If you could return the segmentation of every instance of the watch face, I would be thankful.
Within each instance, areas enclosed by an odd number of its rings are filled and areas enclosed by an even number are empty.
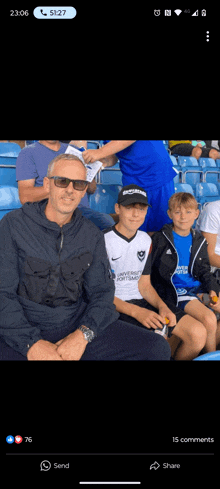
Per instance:
[[[79,329],[83,332],[85,339],[89,342],[91,342],[95,336],[95,335],[93,331],[82,326]]]

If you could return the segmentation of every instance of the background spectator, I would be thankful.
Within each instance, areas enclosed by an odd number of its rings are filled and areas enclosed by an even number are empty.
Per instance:
[[[41,140],[23,149],[19,154],[16,163],[16,177],[18,181],[19,196],[21,203],[39,201],[48,198],[47,192],[43,186],[43,180],[47,173],[47,169],[50,162],[55,157],[66,152],[68,145],[56,140]],[[88,196],[87,193],[81,202],[80,209],[84,216],[91,220],[102,230],[114,224],[114,220],[111,216],[93,210],[89,208]],[[88,193],[94,193],[96,189],[96,182],[94,181],[88,185]]]
[[[163,141],[157,140],[108,140],[104,146],[97,150],[87,150],[84,154],[85,163],[93,163],[97,160],[101,160],[107,157],[114,156],[114,160],[107,165],[110,166],[116,163],[117,159],[119,159],[123,185],[135,184],[141,186],[147,193],[149,202],[152,207],[149,210],[144,223],[140,229],[149,232],[153,232],[160,229],[166,223],[170,222],[167,212],[169,198],[174,192],[174,185],[173,178],[177,175],[173,169],[170,157],[164,146]]]
[[[200,142],[195,146],[192,145],[192,140],[180,141],[174,140],[170,140],[168,141],[170,152],[171,150],[171,155],[176,154],[182,156],[192,156],[196,158],[198,160],[200,157],[216,159],[220,158],[220,153],[214,148],[215,149],[206,148],[208,147],[203,147],[201,143]]]

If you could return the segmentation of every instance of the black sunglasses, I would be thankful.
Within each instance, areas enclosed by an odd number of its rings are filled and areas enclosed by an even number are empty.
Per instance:
[[[49,179],[53,179],[56,186],[60,188],[67,188],[72,181],[73,187],[74,189],[80,191],[86,190],[85,189],[89,182],[82,180],[75,180],[63,177],[55,176],[51,176],[53,177],[48,177]]]

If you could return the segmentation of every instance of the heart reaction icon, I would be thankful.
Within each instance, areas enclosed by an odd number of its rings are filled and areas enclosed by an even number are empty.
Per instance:
[[[22,443],[23,439],[21,436],[17,435],[16,437],[15,435],[15,443],[19,444]]]

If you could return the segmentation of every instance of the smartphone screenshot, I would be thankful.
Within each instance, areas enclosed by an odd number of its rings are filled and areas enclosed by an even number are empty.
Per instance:
[[[129,134],[144,139],[167,140],[172,136],[211,137],[218,137],[218,58],[219,33],[216,26],[219,16],[219,6],[211,7],[207,2],[201,7],[176,4],[180,8],[167,9],[169,4],[136,2],[132,4],[82,2],[77,1],[66,4],[48,4],[13,2],[1,9],[2,45],[6,52],[13,43],[13,51],[2,56],[3,90],[2,137],[11,137],[25,141],[54,132],[58,137],[80,138],[95,141],[97,137],[126,138]],[[175,362],[141,362],[134,367],[112,362],[81,366],[80,362],[36,362],[2,361],[0,367],[8,380],[2,389],[5,401],[4,416],[7,431],[2,439],[2,450],[5,454],[6,476],[20,482],[36,482],[47,488],[51,483],[71,484],[71,488],[110,486],[147,488],[148,484],[201,482],[214,475],[218,450],[216,434],[214,430],[216,405],[215,397],[219,376],[218,362],[182,362],[175,367]],[[55,413],[56,419],[53,430],[46,429]],[[13,414],[5,399],[12,396]],[[73,412],[68,417],[65,410],[74,404]],[[52,409],[46,409],[51,390]],[[112,411],[107,410],[110,397]],[[200,427],[198,421],[202,414],[203,422]],[[103,391],[108,386],[104,403]],[[181,414],[183,398],[186,404]],[[76,379],[80,380],[76,390]]]

